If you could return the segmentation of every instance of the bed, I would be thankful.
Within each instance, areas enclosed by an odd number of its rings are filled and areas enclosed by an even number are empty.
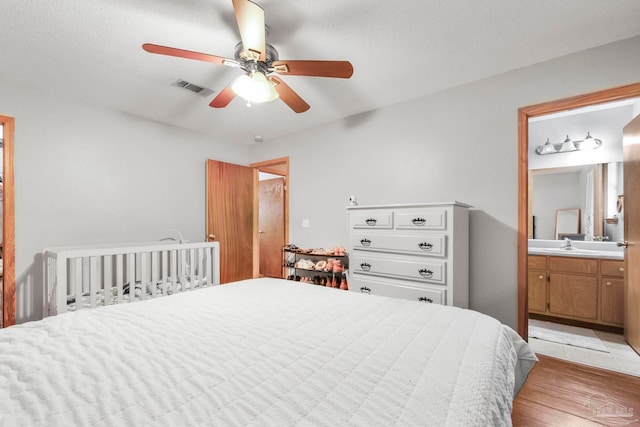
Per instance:
[[[279,279],[262,278],[191,290],[164,297],[69,312],[0,330],[0,426],[141,425],[177,426],[318,425],[406,426],[411,425],[511,425],[512,401],[536,358],[524,341],[511,329],[492,318],[470,310],[364,294]]]

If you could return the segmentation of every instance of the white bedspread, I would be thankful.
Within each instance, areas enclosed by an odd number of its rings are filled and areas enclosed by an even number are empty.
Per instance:
[[[510,425],[518,348],[523,359],[535,360],[535,356],[513,330],[478,312],[442,306],[367,295],[276,279],[260,279],[214,287],[147,301],[73,312],[0,331],[0,426],[129,426],[162,425],[170,426],[297,425],[469,426]]]

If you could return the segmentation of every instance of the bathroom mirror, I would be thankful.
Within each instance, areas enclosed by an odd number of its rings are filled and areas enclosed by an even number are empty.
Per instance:
[[[579,229],[570,233],[579,234],[573,239],[616,241],[622,239],[624,225],[621,217],[616,208],[618,196],[622,194],[622,162],[612,162],[612,163],[531,170],[530,175],[529,207],[531,216],[529,238],[536,239],[554,240],[558,238],[556,228],[556,211],[566,209],[579,209]]]
[[[584,235],[580,235],[580,209],[556,209],[555,234],[555,239],[561,240],[567,237],[570,238],[579,238]]]

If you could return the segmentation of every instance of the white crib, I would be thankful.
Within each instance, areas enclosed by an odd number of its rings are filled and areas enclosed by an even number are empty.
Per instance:
[[[43,312],[45,316],[60,314],[67,311],[148,299],[207,286],[219,285],[219,242],[183,243],[167,243],[159,242],[151,244],[125,244],[114,247],[97,246],[91,247],[70,247],[50,248],[43,251],[44,285],[44,303]]]

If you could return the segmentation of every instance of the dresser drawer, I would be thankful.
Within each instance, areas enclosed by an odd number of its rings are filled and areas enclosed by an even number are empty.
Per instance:
[[[370,280],[362,279],[364,280],[354,279],[350,284],[350,290],[355,292],[411,300],[428,303],[432,303],[444,305],[447,303],[446,298],[446,289],[416,288],[394,283],[387,283],[380,281]]]
[[[354,212],[351,216],[351,221],[350,226],[355,229],[393,229],[393,212]]]
[[[400,253],[404,253],[416,255],[439,256],[446,256],[446,236],[443,234],[396,234],[392,234],[381,232],[352,232],[350,238],[350,245],[354,250],[375,251]]]
[[[399,256],[392,258],[372,256],[358,253],[351,257],[354,261],[350,261],[350,268],[354,275],[366,275],[390,277],[422,282],[440,284],[444,285],[446,282],[446,262],[437,260],[420,260],[413,258]]]
[[[446,221],[447,212],[445,209],[433,208],[421,208],[423,209],[407,210],[399,212],[395,212],[396,229],[407,230],[446,230],[447,226]]]
[[[601,260],[601,275],[606,276],[620,277],[624,277],[625,271],[625,266],[624,261],[620,260]]]

